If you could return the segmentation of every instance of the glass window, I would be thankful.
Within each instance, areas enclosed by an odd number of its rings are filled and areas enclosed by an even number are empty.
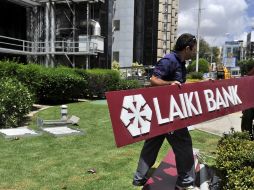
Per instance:
[[[113,23],[114,29],[115,31],[119,31],[120,29],[120,20],[114,20]]]
[[[119,62],[119,52],[118,51],[114,51],[113,54],[113,61]]]

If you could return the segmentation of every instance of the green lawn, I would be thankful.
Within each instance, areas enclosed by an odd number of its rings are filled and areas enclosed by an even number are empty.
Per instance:
[[[81,118],[78,128],[85,131],[85,136],[72,136],[54,137],[47,134],[37,137],[28,137],[15,140],[0,138],[0,190],[7,189],[34,190],[57,190],[62,189],[79,190],[113,190],[140,189],[132,186],[132,179],[137,163],[139,155],[143,142],[137,143],[120,148],[116,148],[107,106],[88,102],[68,104],[68,110],[70,115],[75,115]],[[209,155],[214,153],[219,137],[198,131],[192,131],[194,146]],[[60,110],[59,106],[54,106],[36,114],[44,119],[55,119],[60,117]],[[169,147],[165,141],[156,163],[157,167],[166,154]],[[38,130],[34,117],[29,127]],[[96,174],[91,174],[86,171],[92,168],[96,170]]]

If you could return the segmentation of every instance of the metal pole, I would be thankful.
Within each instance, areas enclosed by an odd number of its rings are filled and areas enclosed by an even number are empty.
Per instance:
[[[213,48],[211,46],[211,52],[210,59],[210,63],[212,63],[213,57]]]
[[[90,56],[89,54],[90,52],[90,45],[89,30],[90,19],[89,14],[90,14],[89,10],[90,10],[89,2],[87,2],[87,42],[88,54],[86,58],[86,69],[89,69],[90,65],[90,58],[89,60]]]
[[[76,47],[75,39],[76,37],[76,5],[74,2],[73,7],[73,38],[72,43],[73,41],[72,46],[72,51],[75,52],[76,50],[75,46]],[[72,60],[72,66],[75,67],[75,55],[73,55]]]
[[[199,0],[198,15],[198,20],[197,35],[197,45],[196,60],[196,72],[198,72],[199,60],[199,51],[200,35],[199,37],[200,33],[199,35],[200,31],[200,24],[201,10],[201,0]]]
[[[55,13],[54,6],[54,2],[51,2],[50,12],[51,22],[51,52],[53,52],[51,56],[51,67],[54,67],[55,66],[54,59],[54,54],[53,54],[55,51],[55,37],[56,39],[55,33],[56,35],[55,28]]]
[[[48,67],[49,61],[49,26],[50,28],[49,23],[49,11],[50,3],[46,3],[45,6],[45,51],[46,55],[45,62],[45,66]]]

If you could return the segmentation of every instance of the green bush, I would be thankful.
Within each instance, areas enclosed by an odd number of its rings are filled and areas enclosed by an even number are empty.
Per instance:
[[[0,81],[0,126],[5,128],[12,127],[17,127],[22,121],[24,117],[30,110],[32,106],[33,102],[32,94],[30,93],[26,87],[16,80],[15,79],[5,78],[1,78]]]
[[[2,76],[6,76],[10,77],[15,78],[27,87],[29,90],[35,94],[36,101],[46,103],[58,103],[63,101],[67,101],[71,99],[76,99],[82,97],[83,91],[85,90],[86,82],[82,77],[77,74],[74,70],[66,67],[50,68],[46,68],[46,67],[34,64],[23,65],[12,62],[0,62],[0,73]]]
[[[250,60],[246,60],[239,62],[240,69],[241,75],[246,75],[254,66],[254,60],[252,59],[248,59]]]
[[[209,72],[209,65],[208,61],[202,58],[200,59],[199,60],[198,71],[202,73],[202,74],[205,73]],[[187,70],[188,73],[193,72],[197,71],[196,70],[196,60],[192,61],[192,63],[188,65]]]
[[[6,61],[4,62],[0,62],[0,75],[15,78],[27,87],[31,92],[35,94],[36,101],[46,103],[58,103],[72,99],[82,98],[87,97],[92,98],[96,96],[97,97],[101,98],[105,97],[105,91],[128,89],[140,87],[137,81],[120,81],[120,76],[119,72],[115,70],[103,69],[93,69],[89,70],[66,68],[68,67],[47,68],[43,66],[32,64],[24,65],[13,62]]]
[[[223,185],[222,183],[223,189],[247,189],[253,187],[254,181],[254,172],[249,172],[250,168],[254,169],[254,141],[251,141],[248,133],[233,132],[229,134],[224,136],[218,143],[217,151],[216,166],[220,172],[220,176],[222,179]],[[243,178],[238,178],[244,175],[246,176]]]
[[[16,75],[16,71],[19,66],[20,65],[12,61],[7,60],[5,61],[0,61],[0,76],[3,77],[15,76]]]
[[[67,101],[71,99],[73,100],[79,98],[81,98],[86,85],[86,82],[81,76],[77,75],[73,69],[67,68],[61,67],[63,68],[48,68],[42,69],[44,70],[39,73],[39,87],[37,90],[37,96],[39,100],[45,102],[45,101],[50,102],[58,102]]]
[[[190,79],[203,79],[203,74],[200,72],[192,72],[188,74],[187,73],[187,78]]]
[[[88,98],[92,98],[95,96],[101,98],[105,97],[105,92],[108,91],[115,90],[116,88],[116,83],[117,85],[120,79],[120,76],[118,71],[106,69],[92,69],[90,70],[76,70],[84,79],[87,83],[85,91],[85,95],[88,96],[90,97]]]
[[[34,64],[31,64],[27,65],[19,65],[16,70],[16,75],[12,77],[15,77],[20,81],[27,87],[28,87],[29,91],[35,94],[36,101],[39,101],[42,94],[39,94],[39,89],[43,86],[42,73],[45,68],[39,65]]]
[[[234,171],[230,170],[228,173],[228,184],[223,188],[225,189],[238,190],[249,190],[254,189],[254,168],[249,166],[245,166],[238,170]]]
[[[116,90],[123,90],[132,89],[141,88],[141,87],[140,83],[136,80],[122,80],[122,79],[117,83],[115,91]]]

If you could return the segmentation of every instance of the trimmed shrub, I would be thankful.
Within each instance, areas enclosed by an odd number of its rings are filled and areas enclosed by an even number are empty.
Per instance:
[[[6,128],[12,127],[16,127],[21,123],[24,118],[25,115],[28,114],[31,109],[33,102],[32,94],[30,93],[26,87],[16,80],[15,79],[5,78],[1,78],[0,81],[0,126]]]
[[[142,87],[138,81],[136,80],[120,80],[116,86],[116,89],[114,90],[122,90],[133,89],[140,88]]]
[[[17,72],[17,70],[20,65],[15,62],[7,60],[5,61],[0,61],[0,77],[9,77],[16,76]]]
[[[87,83],[85,91],[85,96],[89,96],[89,98],[94,98],[92,97],[96,96],[100,98],[104,98],[105,96],[105,92],[109,91],[114,90],[117,88],[116,86],[120,80],[120,76],[118,71],[106,69],[92,69],[90,70],[76,70],[84,79]]]
[[[38,73],[37,78],[38,81],[31,87],[35,89],[38,100],[41,102],[52,102],[56,103],[64,101],[73,100],[78,99],[76,98],[81,98],[86,86],[86,81],[80,76],[72,69],[61,67],[63,68],[45,68]],[[29,85],[28,83],[25,84]]]
[[[189,79],[201,79],[199,80],[203,79],[203,74],[200,72],[192,72],[188,74],[187,77]]]
[[[230,170],[228,172],[228,183],[224,189],[247,190],[253,190],[254,188],[254,168],[249,166],[245,166],[238,170],[234,171]]]
[[[76,99],[82,97],[82,94],[84,94],[83,90],[85,90],[86,82],[82,77],[77,74],[74,70],[66,67],[50,68],[46,68],[46,67],[34,64],[24,65],[6,61],[8,62],[0,62],[0,73],[2,76],[6,76],[10,77],[15,78],[24,84],[31,92],[35,94],[36,101],[46,103],[58,103],[63,101],[67,101],[71,99]]]
[[[90,98],[96,97],[103,98],[105,97],[105,92],[108,91],[126,89],[137,88],[141,86],[138,85],[138,81],[120,81],[120,75],[118,71],[106,69],[93,69],[89,70],[75,69],[65,67],[49,68],[42,66],[34,64],[23,65],[12,62],[7,61],[5,62],[0,62],[0,75],[15,78],[27,87],[31,92],[35,94],[36,101],[46,103],[58,103],[79,98],[89,97]]]
[[[218,168],[222,182],[222,189],[250,189],[254,187],[254,171],[253,173],[254,167],[254,141],[251,141],[248,133],[233,132],[229,134],[224,136],[218,143],[217,151],[216,166]]]

